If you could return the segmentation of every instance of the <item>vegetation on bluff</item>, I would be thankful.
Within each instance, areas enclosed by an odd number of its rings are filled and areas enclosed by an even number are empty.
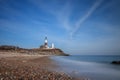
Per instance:
[[[44,55],[55,55],[68,56],[68,54],[65,54],[62,50],[57,48],[51,49],[38,48],[30,49],[21,48],[17,46],[1,45],[3,46],[0,46],[0,51],[5,51],[12,52],[16,52],[24,54],[32,54],[37,55],[35,54],[39,55],[37,54]]]

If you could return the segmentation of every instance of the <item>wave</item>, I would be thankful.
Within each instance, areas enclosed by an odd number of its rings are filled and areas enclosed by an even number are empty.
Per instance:
[[[104,77],[100,79],[103,80],[113,80],[114,77],[114,80],[120,80],[119,73],[120,75],[120,68],[117,69],[115,68],[120,66],[115,66],[110,64],[95,62],[82,61],[78,59],[73,59],[66,57],[54,57],[51,59],[54,59],[58,63],[62,70],[68,73],[75,72],[77,72],[78,75],[82,74],[80,75],[85,75],[89,77],[91,77],[96,78],[98,79],[94,79],[96,80],[101,80],[97,78],[97,77]],[[109,79],[108,77],[109,75]]]
[[[79,60],[71,59],[63,57],[55,57],[52,59],[65,63],[69,63],[78,65],[83,64],[81,65],[85,64],[83,65],[89,65],[98,64],[99,65],[101,63],[93,62],[83,61]]]

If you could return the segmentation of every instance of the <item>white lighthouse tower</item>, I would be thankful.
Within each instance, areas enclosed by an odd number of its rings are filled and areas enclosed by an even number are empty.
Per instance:
[[[45,41],[44,46],[46,48],[48,48],[48,42],[47,37],[45,37]]]

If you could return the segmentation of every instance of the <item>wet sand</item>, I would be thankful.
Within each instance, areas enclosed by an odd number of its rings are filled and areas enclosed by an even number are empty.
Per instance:
[[[49,57],[50,56],[36,55],[27,55],[16,53],[18,54],[14,53],[10,53],[6,52],[7,53],[1,52],[0,53],[0,80],[79,80],[81,79],[74,78],[70,76],[67,74],[59,72],[52,71],[49,69],[53,68],[58,67]]]

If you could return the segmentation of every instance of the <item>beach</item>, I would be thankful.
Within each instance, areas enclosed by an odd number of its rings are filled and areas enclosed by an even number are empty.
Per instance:
[[[45,56],[41,55],[30,55],[15,53],[4,52],[0,52],[0,80],[79,80],[81,79],[74,78],[69,75],[62,72],[58,72],[50,70],[56,67],[59,67],[48,57],[50,56],[44,55]]]
[[[63,56],[37,55],[24,54],[13,52],[0,52],[0,80],[120,80],[119,73],[120,75],[120,65],[115,65],[110,63],[111,61],[116,60],[120,60],[120,56],[84,56],[80,55]]]

